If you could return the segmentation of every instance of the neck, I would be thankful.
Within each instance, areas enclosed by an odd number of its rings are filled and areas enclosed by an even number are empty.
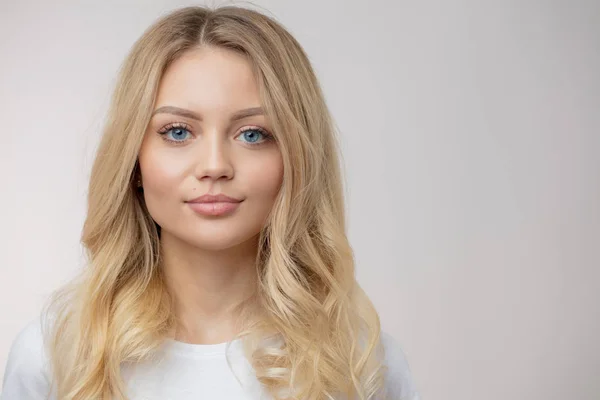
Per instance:
[[[174,301],[174,311],[177,322],[173,335],[176,340],[190,343],[207,344],[221,343],[232,339],[241,328],[238,324],[239,310],[241,306],[247,306],[256,292],[257,284],[257,274],[255,261],[258,239],[257,237],[231,248],[220,250],[212,250],[200,249],[163,231],[161,237],[162,266],[168,290]]]

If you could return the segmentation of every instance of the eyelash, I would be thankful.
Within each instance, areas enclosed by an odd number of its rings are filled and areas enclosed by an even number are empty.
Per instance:
[[[191,134],[191,128],[187,124],[183,123],[171,123],[162,128],[157,132],[161,137],[165,141],[174,145],[181,145],[187,142],[189,140],[172,140],[167,138],[167,133],[174,129],[181,129],[186,131]],[[245,142],[251,146],[257,146],[264,145],[265,142],[273,140],[273,136],[263,128],[256,126],[249,126],[240,131],[236,137],[242,135],[248,131],[257,131],[264,137],[263,141],[254,143],[250,142]]]

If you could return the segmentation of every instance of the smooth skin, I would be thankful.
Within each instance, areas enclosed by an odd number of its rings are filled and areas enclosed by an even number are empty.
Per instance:
[[[180,325],[172,335],[175,340],[198,344],[222,343],[232,339],[236,332],[234,308],[256,291],[256,273],[255,260],[259,234],[273,205],[282,183],[283,165],[281,154],[267,117],[262,113],[258,86],[250,63],[244,56],[227,49],[204,47],[190,51],[170,65],[161,80],[152,118],[145,133],[139,156],[144,198],[151,216],[161,228],[161,249],[168,288],[175,298],[176,312]],[[186,202],[207,193],[226,195],[243,200],[232,214],[221,216],[204,216],[194,211]]]

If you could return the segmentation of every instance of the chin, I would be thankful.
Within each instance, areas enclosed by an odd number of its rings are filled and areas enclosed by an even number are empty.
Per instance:
[[[202,250],[211,251],[225,251],[236,247],[242,243],[234,241],[225,239],[221,240],[198,240],[197,238],[192,242],[188,242],[194,247]]]
[[[223,251],[237,247],[254,239],[256,236],[250,232],[247,234],[240,234],[237,228],[238,234],[232,234],[237,230],[232,227],[226,231],[228,232],[215,232],[213,229],[211,234],[211,228],[205,228],[202,232],[188,233],[179,237],[181,240],[185,241],[192,246],[200,249],[212,251]]]

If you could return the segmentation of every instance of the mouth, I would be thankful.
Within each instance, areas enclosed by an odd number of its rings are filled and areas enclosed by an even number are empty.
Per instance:
[[[242,199],[239,199],[225,195],[226,194],[220,193],[222,194],[206,194],[196,198],[188,201],[190,203],[238,203],[242,201]]]
[[[212,201],[210,202],[187,202],[190,208],[195,212],[202,215],[209,216],[223,216],[228,215],[232,213],[238,208],[242,201],[236,201],[232,202],[226,201]]]

